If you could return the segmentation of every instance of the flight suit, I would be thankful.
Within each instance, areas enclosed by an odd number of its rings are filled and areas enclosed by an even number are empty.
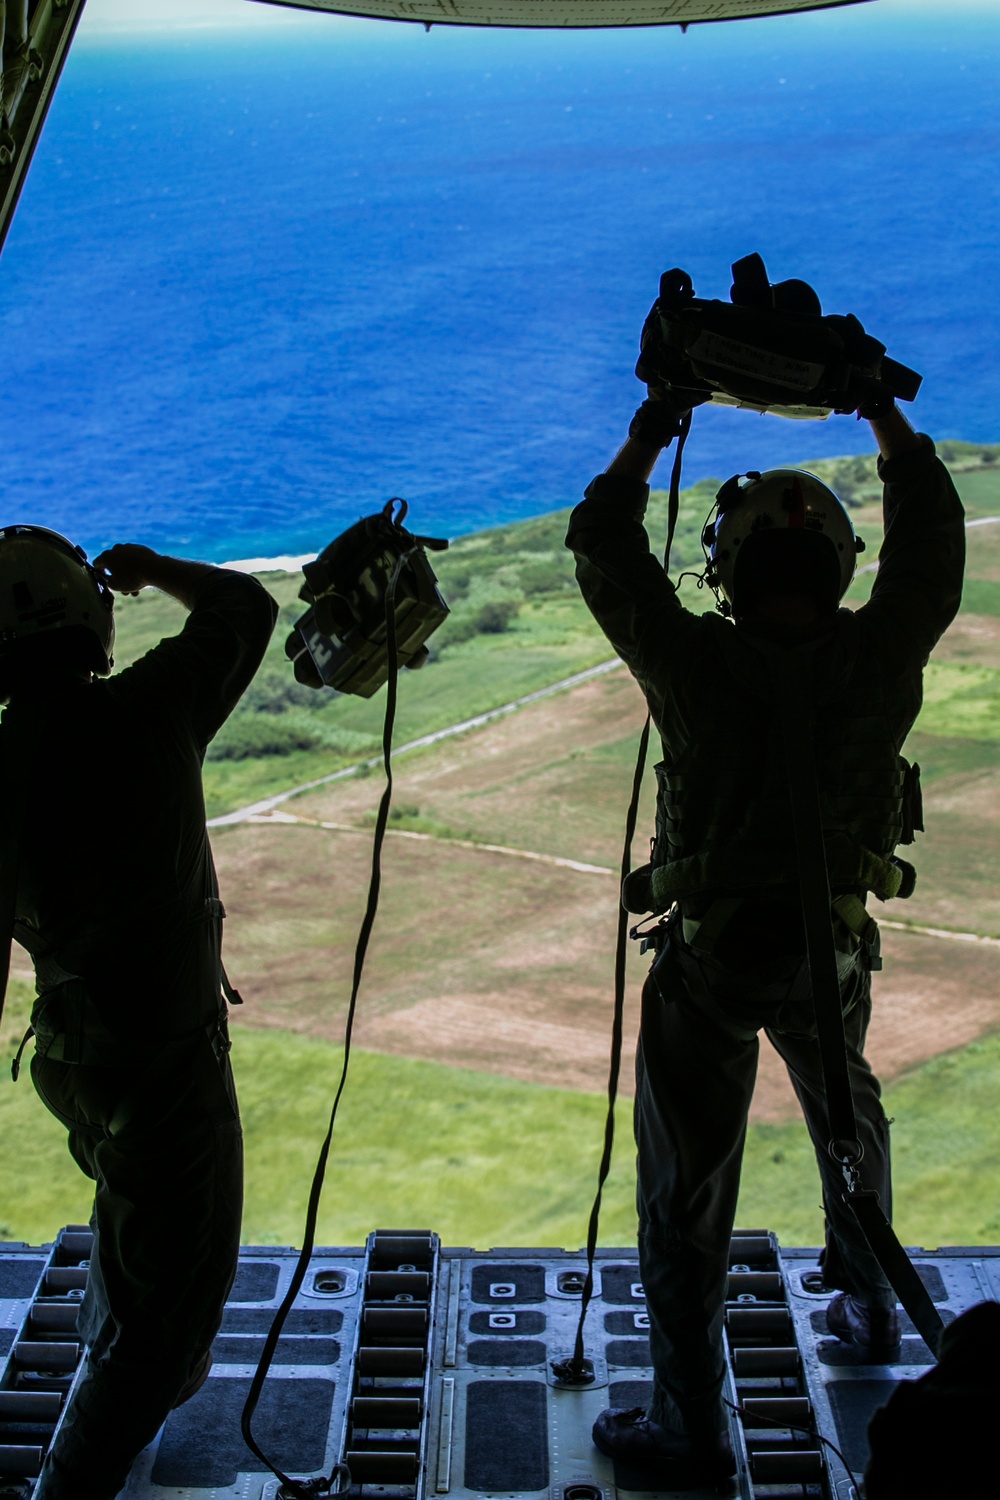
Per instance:
[[[203,581],[183,629],[114,677],[20,693],[5,711],[0,729],[0,765],[19,790],[16,936],[33,956],[36,974],[34,1085],[45,1105],[68,1128],[71,1155],[95,1184],[93,1257],[78,1329],[88,1345],[87,1363],[36,1488],[36,1500],[111,1500],[187,1384],[203,1370],[237,1266],[242,1202],[242,1134],[229,1060],[221,955],[222,909],[206,827],[201,771],[207,745],[235,706],[262,659],[278,609],[255,579],[215,569]]]
[[[877,934],[859,903],[877,883],[914,812],[912,774],[898,753],[921,707],[923,666],[959,607],[964,556],[964,512],[949,476],[926,437],[917,449],[881,463],[886,531],[870,602],[798,631],[686,611],[650,549],[643,522],[649,487],[635,479],[602,474],[573,513],[566,544],[576,553],[578,582],[591,612],[642,688],[662,744],[651,886],[670,893],[655,910],[671,908],[662,945],[643,990],[635,1107],[640,1261],[649,1314],[654,1390],[649,1417],[674,1432],[709,1433],[724,1428],[722,1327],[730,1237],[735,1217],[742,1155],[762,1028],[785,1061],[817,1152],[828,1222],[824,1280],[874,1307],[894,1305],[895,1297],[841,1196],[841,1178],[826,1149],[830,1138],[807,965],[781,723],[789,677],[809,696],[832,894],[854,904],[833,919],[849,1064],[864,1156],[860,1175],[891,1212],[888,1130],[878,1086],[862,1052],[871,1008],[871,970],[878,967]]]

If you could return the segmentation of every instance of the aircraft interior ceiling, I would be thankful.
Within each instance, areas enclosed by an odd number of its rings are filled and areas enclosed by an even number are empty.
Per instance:
[[[422,22],[428,24],[554,28],[643,26],[721,21],[830,8],[836,5],[857,4],[862,0],[776,0],[574,0],[352,0],[267,0],[263,3],[386,19]]]

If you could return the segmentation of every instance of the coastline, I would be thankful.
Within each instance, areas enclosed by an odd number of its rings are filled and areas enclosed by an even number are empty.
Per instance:
[[[215,565],[221,568],[246,573],[259,574],[280,572],[283,573],[295,573],[301,570],[302,566],[316,557],[315,551],[301,556],[282,555],[274,557],[260,557],[222,562]]]
[[[1000,442],[975,442],[964,439],[944,438],[936,441],[937,452],[952,473],[994,471],[1000,459]],[[849,453],[797,461],[795,465],[814,473],[851,503],[850,497],[857,481],[853,475],[848,477],[837,473],[841,466],[868,462],[873,489],[881,493],[875,474],[876,454],[872,451],[853,454]],[[229,560],[213,565],[225,569],[256,574],[280,573],[296,574],[319,554],[313,551],[305,554],[281,554]],[[492,532],[531,523],[556,512],[545,511],[509,521],[493,521],[453,539],[456,543],[483,531]],[[652,482],[650,495],[666,495],[666,483]],[[988,516],[972,519],[971,525],[993,524],[999,518]],[[684,484],[682,495],[688,495],[699,481]],[[858,572],[869,572],[869,567],[861,567]]]

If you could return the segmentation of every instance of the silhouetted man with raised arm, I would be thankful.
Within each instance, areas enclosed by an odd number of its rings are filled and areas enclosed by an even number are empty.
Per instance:
[[[922,667],[959,606],[964,554],[962,506],[929,438],[916,435],[891,403],[870,413],[884,486],[885,538],[870,601],[853,613],[838,606],[856,568],[854,531],[838,498],[813,476],[789,469],[735,477],[720,492],[712,555],[717,585],[733,620],[685,611],[650,548],[643,524],[649,477],[684,415],[652,400],[640,408],[626,444],[572,515],[567,542],[577,556],[577,578],[594,616],[642,688],[662,742],[654,852],[637,909],[667,913],[657,957],[644,987],[635,1102],[640,1261],[649,1314],[654,1387],[648,1410],[605,1410],[593,1428],[597,1448],[620,1463],[649,1470],[660,1488],[690,1488],[724,1479],[736,1470],[722,1397],[724,1301],[743,1146],[762,1028],[785,1061],[816,1148],[828,1221],[823,1280],[837,1291],[827,1310],[828,1327],[866,1362],[893,1359],[900,1348],[895,1296],[843,1199],[842,1174],[827,1149],[830,1138],[805,941],[781,718],[782,682],[801,683],[816,717],[815,749],[850,1076],[864,1156],[860,1176],[891,1212],[888,1128],[876,1079],[862,1053],[871,1009],[871,969],[879,967],[877,928],[863,905],[869,891],[894,895],[900,876],[893,851],[920,824],[914,772],[898,754],[920,708]]]
[[[242,1207],[242,1137],[230,1065],[221,952],[222,909],[205,823],[201,768],[207,745],[235,706],[262,659],[277,612],[271,597],[250,576],[159,555],[142,546],[114,546],[91,565],[66,539],[41,528],[13,526],[0,530],[0,696],[8,702],[0,728],[0,756],[8,798],[3,816],[0,877],[14,935],[33,956],[38,996],[31,1015],[36,1045],[30,1072],[39,1097],[68,1130],[70,1152],[95,1186],[93,1256],[78,1328],[88,1347],[86,1366],[43,1467],[35,1500],[112,1500],[167,1415],[203,1383],[237,1261]],[[190,611],[184,629],[111,678],[114,631],[113,591],[133,594],[148,586],[160,587]]]

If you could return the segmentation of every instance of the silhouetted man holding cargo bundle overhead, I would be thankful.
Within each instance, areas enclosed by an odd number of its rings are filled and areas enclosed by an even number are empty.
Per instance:
[[[0,887],[7,929],[31,952],[36,974],[32,1079],[44,1104],[67,1127],[72,1157],[95,1183],[94,1248],[78,1329],[88,1346],[87,1363],[35,1489],[36,1500],[111,1500],[169,1412],[198,1389],[211,1368],[211,1347],[236,1269],[242,1208],[242,1137],[230,1066],[221,942],[222,909],[206,830],[201,771],[206,747],[237,703],[263,656],[278,610],[268,594],[248,575],[160,556],[144,546],[116,545],[89,566],[81,549],[44,528],[13,526],[0,530],[0,698],[8,702],[0,728],[0,761],[8,794],[0,828]],[[114,639],[113,591],[133,594],[157,586],[190,611],[183,630],[110,679]]]
[[[667,913],[643,994],[635,1108],[640,1262],[649,1315],[654,1387],[648,1410],[607,1410],[594,1425],[594,1442],[610,1458],[651,1471],[659,1488],[690,1488],[722,1480],[736,1471],[722,1396],[724,1300],[742,1154],[762,1028],[786,1063],[816,1149],[826,1208],[825,1284],[836,1291],[826,1312],[828,1328],[865,1362],[897,1358],[900,1334],[895,1295],[843,1198],[845,1180],[833,1159],[800,892],[783,716],[790,694],[807,701],[815,721],[814,756],[833,909],[831,915],[864,1188],[875,1188],[887,1215],[891,1200],[888,1130],[878,1083],[862,1053],[871,1009],[871,971],[879,967],[877,927],[863,905],[869,891],[894,895],[903,868],[892,856],[920,822],[916,775],[898,753],[920,709],[922,668],[959,607],[964,555],[963,510],[929,437],[916,435],[891,400],[862,407],[878,442],[887,529],[870,601],[853,613],[838,606],[855,572],[857,545],[850,520],[836,496],[814,476],[791,469],[735,477],[722,488],[711,547],[715,586],[731,619],[686,611],[649,546],[643,523],[651,472],[686,414],[675,402],[650,400],[639,409],[624,447],[572,515],[567,542],[577,556],[577,579],[595,618],[642,688],[663,747],[651,865],[625,882],[628,910]]]

